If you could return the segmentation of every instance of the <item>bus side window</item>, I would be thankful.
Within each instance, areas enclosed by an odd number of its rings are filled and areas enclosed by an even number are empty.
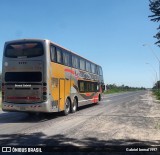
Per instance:
[[[86,71],[91,72],[91,66],[90,62],[86,61]]]
[[[57,63],[63,64],[62,63],[62,53],[61,49],[57,48]]]
[[[100,88],[99,85],[99,83],[96,83],[95,87],[95,91],[98,92]]]
[[[50,50],[52,51],[50,51],[51,57],[51,61],[56,62],[57,58],[56,60],[57,56],[56,58],[56,48],[53,46],[52,45]]]
[[[71,60],[72,56],[70,52],[68,52],[69,56],[69,66],[72,67],[72,58]]]
[[[77,56],[73,55],[72,56],[72,67],[75,68],[79,69],[79,58]]]
[[[102,77],[103,74],[102,69],[103,68],[99,67],[99,72]]]
[[[67,51],[63,51],[63,61],[64,65],[69,66],[70,66],[70,55]]]
[[[91,63],[91,72],[95,74],[96,73],[96,69],[95,64]]]
[[[96,66],[96,74],[99,75],[100,73],[99,72],[99,68],[100,67]]]
[[[85,60],[81,58],[80,59],[80,68],[81,70],[85,70],[86,68]]]
[[[85,90],[85,88],[84,81],[78,81],[79,83],[79,90],[80,92],[84,92]]]

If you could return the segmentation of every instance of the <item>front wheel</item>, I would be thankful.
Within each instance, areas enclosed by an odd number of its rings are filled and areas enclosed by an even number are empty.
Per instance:
[[[70,111],[70,109],[71,103],[69,99],[67,97],[65,104],[64,110],[63,113],[64,115],[68,115]]]
[[[76,112],[78,107],[78,103],[76,98],[75,97],[71,106],[71,111],[72,113]]]

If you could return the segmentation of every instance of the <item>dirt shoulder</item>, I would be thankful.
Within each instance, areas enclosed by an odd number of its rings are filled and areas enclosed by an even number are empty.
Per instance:
[[[152,117],[160,117],[160,101],[156,99],[156,98],[151,92],[149,93],[150,97],[150,102],[152,106],[150,110],[150,115],[152,115]]]

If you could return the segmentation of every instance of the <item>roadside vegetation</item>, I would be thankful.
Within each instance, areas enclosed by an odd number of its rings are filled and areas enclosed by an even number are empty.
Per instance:
[[[108,84],[107,86],[106,84],[106,89],[104,93],[106,94],[117,93],[121,92],[134,91],[141,90],[145,90],[145,88],[143,87],[140,88],[136,87],[125,86],[125,85],[118,86],[114,84]]]
[[[152,13],[149,17],[150,17],[150,20],[154,22],[159,23],[160,19],[160,0],[149,0],[150,2],[149,6],[150,10]],[[157,81],[152,89],[154,95],[156,96],[157,100],[160,100],[160,81]],[[155,43],[156,45],[160,47],[160,26],[159,24],[157,28],[158,32],[154,35],[154,38],[158,39],[157,40]],[[156,56],[158,60],[160,59]]]
[[[157,100],[160,100],[160,91],[156,90],[153,90],[153,95],[155,95]]]
[[[149,16],[151,20],[152,21],[158,23],[159,23],[160,19],[160,0],[149,0],[150,2],[149,6],[150,8],[151,13],[152,11],[152,15]],[[158,39],[157,40],[155,44],[159,46],[160,46],[160,30],[159,32],[160,28],[160,24],[157,28],[158,32],[155,34],[154,38]]]
[[[157,81],[153,87],[152,89],[153,95],[155,95],[157,100],[160,100],[160,81]]]

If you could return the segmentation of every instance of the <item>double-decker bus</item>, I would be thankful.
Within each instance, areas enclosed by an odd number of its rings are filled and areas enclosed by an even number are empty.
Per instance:
[[[80,106],[92,103],[96,103],[102,99],[103,87],[104,83],[103,78],[102,68],[98,65],[70,51],[65,48],[54,43],[49,40],[35,39],[20,39],[6,42],[4,48],[3,56],[2,73],[2,111],[12,111],[35,112],[57,112],[62,111],[66,115],[70,112],[76,112],[77,108]]]

